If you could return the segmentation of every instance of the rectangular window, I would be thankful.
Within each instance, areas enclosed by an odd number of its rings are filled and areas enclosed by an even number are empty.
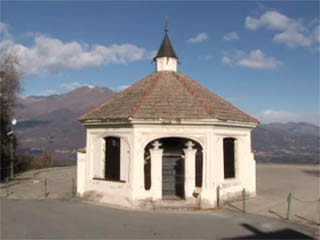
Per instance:
[[[224,159],[224,178],[235,178],[235,139],[231,138],[226,138],[224,139],[223,140]]]
[[[105,177],[107,180],[120,181],[120,138],[116,137],[108,137],[106,138],[105,139],[106,145],[105,166]]]

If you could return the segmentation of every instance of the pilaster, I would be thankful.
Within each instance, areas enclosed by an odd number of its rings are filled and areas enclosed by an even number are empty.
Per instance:
[[[185,199],[193,198],[192,197],[192,195],[195,189],[195,161],[196,153],[197,149],[194,149],[192,148],[194,144],[190,141],[189,141],[187,145],[189,147],[185,149],[183,149],[185,156],[185,190]]]
[[[162,161],[163,149],[159,149],[160,144],[156,142],[154,145],[154,149],[150,149],[151,159],[151,187],[150,191],[152,192],[153,200],[161,200],[162,198]]]

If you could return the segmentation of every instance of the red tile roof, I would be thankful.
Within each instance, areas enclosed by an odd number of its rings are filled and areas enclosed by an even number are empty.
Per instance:
[[[151,74],[144,78],[125,90],[114,95],[103,103],[79,118],[80,121],[93,120],[128,120],[128,118],[145,120],[168,119],[166,120],[189,119],[216,119],[226,121],[228,120],[249,123],[258,123],[258,120],[250,116],[220,97],[205,88],[195,81],[181,73],[168,71],[159,71]]]

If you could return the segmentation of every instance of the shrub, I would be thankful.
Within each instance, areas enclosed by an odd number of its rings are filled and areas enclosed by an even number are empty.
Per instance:
[[[53,158],[52,160],[52,155],[51,151],[47,150],[45,150],[43,154],[40,156],[34,158],[31,163],[31,167],[35,169],[46,168],[53,167],[54,163]]]
[[[19,173],[29,170],[31,166],[30,159],[29,161],[27,160],[25,155],[20,155],[22,156],[17,156],[15,160],[14,171],[15,173]]]

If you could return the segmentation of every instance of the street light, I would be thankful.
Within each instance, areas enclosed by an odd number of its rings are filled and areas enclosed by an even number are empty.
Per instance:
[[[13,141],[14,131],[14,127],[17,123],[17,121],[14,117],[11,121],[11,125],[10,132],[7,133],[7,134],[10,138],[10,178],[13,179],[14,177],[14,158]]]

